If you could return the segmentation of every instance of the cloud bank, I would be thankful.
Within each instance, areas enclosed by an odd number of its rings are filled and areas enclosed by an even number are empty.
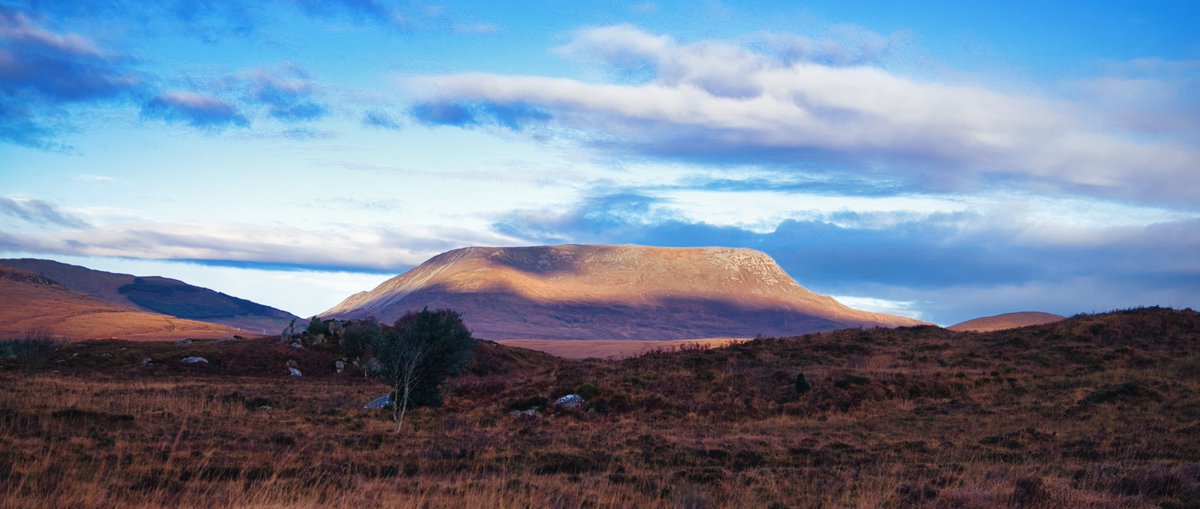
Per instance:
[[[866,57],[847,57],[834,64],[810,60],[817,54],[798,50],[783,56],[723,41],[683,43],[624,24],[581,30],[560,51],[566,55],[602,64],[624,78],[611,82],[592,82],[560,77],[474,73],[426,76],[408,81],[411,87],[425,98],[412,107],[414,116],[425,123],[469,127],[490,124],[513,129],[545,123],[615,157],[635,156],[713,165],[748,164],[766,166],[785,172],[827,173],[840,176],[900,179],[912,188],[940,192],[972,192],[1003,184],[1043,192],[1064,192],[1138,201],[1194,204],[1200,193],[1200,157],[1194,125],[1181,125],[1186,134],[1158,132],[1162,124],[1122,121],[1117,111],[1092,111],[1106,106],[1038,92],[1014,93],[977,85],[912,79],[875,66],[855,64]],[[500,115],[504,111],[537,112],[532,115]]]

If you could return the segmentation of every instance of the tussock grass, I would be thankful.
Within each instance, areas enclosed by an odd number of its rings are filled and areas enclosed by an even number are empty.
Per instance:
[[[450,381],[444,407],[417,409],[405,434],[394,435],[386,412],[363,411],[362,404],[387,390],[352,373],[336,376],[320,370],[329,361],[321,352],[283,350],[268,341],[186,346],[214,358],[208,369],[185,368],[169,362],[184,346],[101,342],[65,348],[62,361],[29,378],[8,362],[0,377],[0,508],[99,507],[681,507],[1195,507],[1200,494],[1200,314],[1151,309],[1081,317],[1051,325],[987,334],[959,334],[931,327],[826,333],[786,339],[763,339],[720,349],[649,353],[621,361],[570,361],[484,343],[466,374]],[[541,411],[536,418],[508,415],[521,401],[551,401],[586,384],[596,391],[584,412]],[[268,367],[297,355],[307,375],[294,380]],[[802,372],[813,387],[801,395],[794,381]],[[143,369],[136,362],[147,355],[163,361]]]

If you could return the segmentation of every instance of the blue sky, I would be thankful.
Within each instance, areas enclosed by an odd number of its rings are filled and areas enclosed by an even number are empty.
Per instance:
[[[50,258],[106,270],[170,276],[310,316],[440,252],[462,246],[561,243],[628,243],[670,246],[745,246],[768,252],[803,285],[858,307],[904,314],[944,324],[1007,311],[1093,312],[1140,305],[1200,307],[1200,41],[1197,2],[882,2],[874,6],[841,2],[387,2],[378,0],[230,2],[0,2],[0,256]]]

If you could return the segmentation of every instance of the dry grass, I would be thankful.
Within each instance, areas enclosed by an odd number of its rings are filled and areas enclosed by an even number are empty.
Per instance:
[[[960,334],[933,328],[839,332],[745,343],[721,349],[652,353],[621,361],[571,361],[484,342],[467,374],[452,380],[444,407],[415,411],[409,432],[395,436],[385,416],[359,408],[385,389],[354,374],[333,375],[323,352],[292,351],[268,341],[183,346],[104,342],[67,346],[51,372],[23,378],[8,364],[0,376],[0,507],[912,507],[1197,507],[1200,493],[1200,314],[1152,309],[1073,319],[1052,325],[991,334]],[[508,415],[517,401],[537,396],[554,398],[587,381],[600,390],[585,412],[543,411],[535,418]],[[196,352],[211,356],[211,367],[184,369],[175,357]],[[290,379],[281,366],[290,355],[312,376]],[[805,372],[814,389],[800,396],[792,385],[796,373]],[[134,360],[146,355],[160,360],[154,367],[138,368]]]
[[[557,340],[535,339],[512,339],[498,340],[497,343],[508,346],[540,351],[559,357],[571,359],[621,359],[658,351],[675,351],[683,349],[702,349],[723,347],[751,340],[747,338],[703,338],[701,339],[666,340]]]

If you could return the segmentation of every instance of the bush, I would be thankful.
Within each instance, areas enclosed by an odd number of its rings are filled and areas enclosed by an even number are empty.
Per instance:
[[[803,373],[797,373],[795,380],[795,389],[798,394],[804,394],[808,392],[812,389],[812,384],[806,377]]]
[[[346,323],[342,336],[339,342],[343,354],[349,361],[356,361],[366,358],[372,345],[382,338],[383,329],[373,317],[362,320],[356,320]]]
[[[24,338],[10,343],[9,350],[15,355],[22,370],[27,375],[31,375],[43,367],[57,349],[59,342],[54,340],[48,331],[44,329],[32,329],[26,333]]]
[[[595,385],[586,382],[581,384],[574,389],[574,393],[579,395],[586,400],[592,400],[597,396],[598,390]]]

